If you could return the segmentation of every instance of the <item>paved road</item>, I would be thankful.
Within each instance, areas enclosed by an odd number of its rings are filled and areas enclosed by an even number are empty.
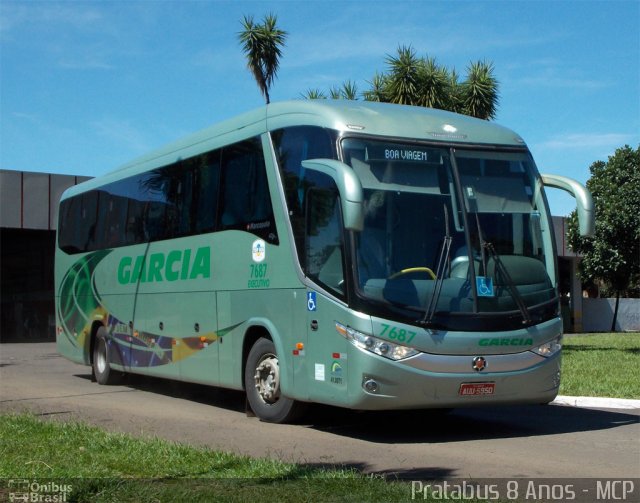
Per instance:
[[[359,413],[328,407],[316,407],[304,423],[296,425],[268,425],[245,415],[243,395],[236,392],[132,376],[124,386],[105,387],[90,381],[90,368],[74,364],[58,356],[53,343],[0,344],[0,412],[29,410],[46,417],[62,420],[79,419],[111,430],[153,436],[256,456],[265,456],[317,466],[346,465],[367,472],[394,474],[404,478],[423,479],[446,477],[603,477],[622,478],[637,477],[640,472],[640,410],[599,410],[560,406],[535,407],[525,406],[500,408],[456,410],[444,418],[425,420],[423,416],[407,413]]]

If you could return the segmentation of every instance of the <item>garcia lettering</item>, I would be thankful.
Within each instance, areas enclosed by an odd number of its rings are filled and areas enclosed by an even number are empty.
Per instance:
[[[200,247],[193,254],[191,249],[179,250],[173,250],[166,254],[162,253],[152,253],[145,259],[145,255],[130,257],[126,256],[121,259],[118,267],[117,276],[118,283],[124,285],[139,282],[155,282],[198,279],[199,278],[208,279],[211,275],[211,254],[210,247]]]
[[[479,340],[479,346],[529,346],[533,345],[533,338],[485,338]]]

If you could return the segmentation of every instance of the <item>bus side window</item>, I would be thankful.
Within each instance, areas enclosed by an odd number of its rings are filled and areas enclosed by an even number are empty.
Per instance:
[[[278,239],[266,174],[266,170],[261,142],[258,137],[223,148],[222,156],[222,182],[220,207],[219,230],[234,229],[250,232],[274,244],[278,244]]]
[[[166,237],[165,228],[166,203],[162,201],[149,201],[146,206],[145,211],[145,231],[148,241],[155,241],[163,239]]]
[[[125,232],[127,213],[127,198],[112,193],[109,198],[108,207],[106,245],[108,247],[114,247],[126,245],[126,239]]]
[[[146,241],[146,237],[144,234],[144,227],[143,223],[144,213],[144,203],[138,199],[130,198],[128,200],[127,217],[125,231],[125,245],[132,245],[142,243]]]
[[[301,165],[302,161],[314,158],[320,158],[337,159],[335,131],[313,126],[296,126],[279,130],[272,133],[273,141],[286,198],[287,207],[300,262],[304,263],[304,253],[305,238],[304,234],[305,222],[305,173]]]
[[[289,210],[295,213],[302,213],[304,206],[304,188],[302,182],[304,171],[301,164],[304,160],[318,158],[337,159],[335,144],[335,132],[318,127],[308,126],[296,126],[273,132],[273,139],[285,190]]]
[[[332,180],[327,175],[321,175],[323,185],[330,184],[329,188],[316,186],[309,189],[306,194],[306,242],[305,273],[309,278],[326,287],[339,296],[343,296],[345,292],[344,285],[344,247],[340,201],[337,188]]]
[[[242,149],[237,149],[233,146],[224,150],[224,162],[223,203],[221,214],[221,225],[222,229],[226,229],[241,228],[241,225],[248,220],[250,208],[250,186],[253,173],[251,153]]]
[[[82,230],[83,243],[82,247],[83,251],[90,251],[98,249],[97,234],[98,206],[98,190],[92,190],[82,195],[82,209],[80,226]]]
[[[61,203],[59,215],[59,222],[58,245],[64,252],[72,254],[84,251],[85,239],[82,226],[80,225],[82,212],[82,196],[78,195],[65,200]]]
[[[143,224],[144,226],[144,233],[147,241],[153,241],[165,239],[167,235],[166,220],[167,194],[168,196],[170,178],[166,170],[159,168],[148,173],[144,174],[139,183],[139,190],[145,203]]]
[[[96,224],[91,236],[90,237],[91,242],[90,247],[91,250],[97,250],[108,247],[108,224],[107,220],[109,211],[109,195],[102,187],[95,192],[97,196],[97,215]]]
[[[196,158],[193,168],[193,198],[192,202],[193,222],[194,226],[193,233],[197,234],[216,231],[216,225],[219,187],[220,183],[220,159],[221,151],[218,150],[202,155]]]

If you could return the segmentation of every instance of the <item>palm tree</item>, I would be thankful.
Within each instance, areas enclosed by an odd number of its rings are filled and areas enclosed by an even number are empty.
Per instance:
[[[317,89],[310,89],[300,95],[304,98],[310,100],[317,99],[326,99],[326,97],[324,93],[320,90],[316,88]]]
[[[342,98],[342,93],[340,88],[336,86],[332,86],[329,90],[329,97],[330,99],[337,100]]]
[[[391,56],[387,56],[386,61],[390,68],[387,83],[387,96],[390,102],[394,103],[414,105],[417,104],[418,80],[420,61],[412,47],[402,46],[398,48],[398,53],[397,57]]]
[[[270,101],[269,90],[276,76],[283,48],[288,33],[276,27],[277,18],[273,13],[264,17],[262,24],[254,23],[253,16],[244,16],[242,23],[244,29],[238,35],[244,53],[247,59],[247,65],[254,77],[262,94],[269,105]]]
[[[396,56],[387,55],[386,60],[388,71],[381,73],[376,73],[369,84],[370,88],[360,94],[365,101],[387,102],[437,108],[488,120],[495,118],[499,97],[499,83],[495,77],[493,64],[482,61],[470,64],[467,68],[467,76],[465,82],[460,82],[458,73],[453,69],[438,65],[433,57],[418,57],[411,46],[399,46]],[[333,99],[357,99],[357,89],[355,83],[349,80],[343,83],[342,88],[335,86],[330,89],[328,96]],[[326,98],[322,91],[315,90],[302,96],[308,99]]]
[[[386,96],[387,82],[388,77],[384,74],[376,73],[370,83],[368,80],[368,84],[370,84],[370,89],[363,92],[362,94],[365,101],[383,102],[387,102],[389,101]]]
[[[341,94],[341,98],[348,100],[358,100],[358,95],[357,84],[350,80],[346,80],[342,85]]]
[[[454,67],[449,74],[449,82],[448,103],[445,109],[457,113],[464,113],[464,90],[459,81],[459,77],[457,72]]]
[[[417,100],[416,104],[426,107],[443,109],[447,109],[449,102],[449,90],[450,76],[448,70],[444,67],[440,67],[436,62],[435,58],[430,57],[425,59],[421,59],[418,67]]]
[[[467,79],[463,84],[464,104],[463,112],[468,115],[487,120],[493,119],[496,115],[496,111],[499,98],[498,93],[498,82],[493,73],[494,69],[493,64],[482,61],[469,64]]]

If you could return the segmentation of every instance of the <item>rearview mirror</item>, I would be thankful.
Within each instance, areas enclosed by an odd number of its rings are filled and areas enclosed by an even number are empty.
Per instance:
[[[305,169],[318,171],[331,177],[335,182],[339,191],[344,222],[344,227],[349,230],[362,231],[364,223],[363,200],[363,191],[361,183],[353,170],[348,165],[336,160],[324,159],[303,160],[302,165]]]
[[[580,183],[570,178],[558,175],[545,174],[541,174],[542,180],[545,186],[561,189],[570,193],[576,200],[577,210],[579,225],[579,231],[581,236],[593,236],[595,231],[595,220],[594,203],[590,191]]]

